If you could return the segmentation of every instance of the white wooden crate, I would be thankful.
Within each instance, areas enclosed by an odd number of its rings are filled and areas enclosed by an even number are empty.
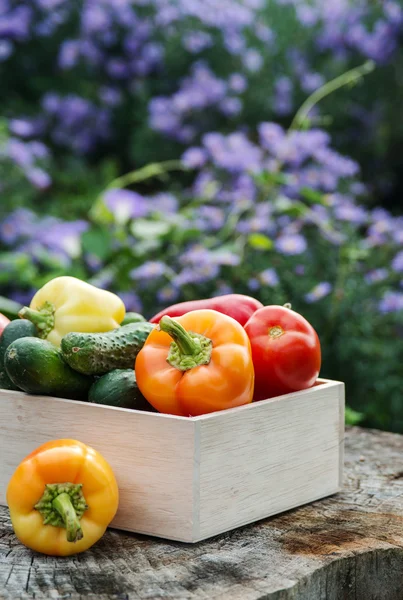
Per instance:
[[[5,494],[9,479],[21,460],[39,445],[51,439],[73,438],[92,446],[106,458],[113,468],[120,490],[120,502],[118,512],[111,526],[116,528],[184,542],[195,542],[335,493],[341,489],[342,481],[344,426],[344,383],[321,379],[314,388],[199,417],[189,418],[129,410],[49,397],[27,395],[23,393],[0,390],[0,504],[6,504]]]

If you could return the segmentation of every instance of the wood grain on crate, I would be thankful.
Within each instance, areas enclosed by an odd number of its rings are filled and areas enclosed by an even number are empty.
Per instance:
[[[4,504],[6,485],[18,463],[35,448],[48,440],[67,437],[79,440],[97,449],[111,464],[118,483],[120,496],[118,513],[113,523],[115,527],[171,537],[192,537],[192,532],[194,424],[187,419],[115,408],[67,400],[0,391],[0,503]]]
[[[342,452],[344,433],[344,385],[334,382],[311,389],[255,404],[253,412],[246,407],[200,420],[200,528],[197,539],[202,539],[257,520],[337,492],[341,488]],[[226,507],[223,512],[223,498]]]
[[[337,492],[341,486],[344,421],[344,388],[343,383],[321,380],[319,385],[304,391],[230,410],[194,418],[187,418],[135,411],[39,396],[30,396],[17,392],[0,391],[0,503],[5,503],[6,484],[23,457],[46,440],[70,436],[93,446],[105,456],[114,470],[120,490],[119,510],[112,525],[117,528],[187,542],[194,542]]]

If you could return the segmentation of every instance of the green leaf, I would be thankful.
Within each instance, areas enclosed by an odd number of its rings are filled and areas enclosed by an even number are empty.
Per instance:
[[[273,242],[270,238],[263,234],[259,233],[253,233],[248,236],[248,242],[250,246],[258,250],[270,250],[273,246]]]
[[[111,249],[111,241],[110,236],[107,230],[103,228],[92,228],[82,234],[82,247],[84,252],[88,253],[93,254],[102,260],[106,259],[110,253]]]
[[[143,219],[136,219],[131,226],[131,230],[134,235],[139,238],[144,239],[152,239],[158,237],[162,237],[169,233],[172,227],[171,224],[164,221],[155,221]]]
[[[324,195],[317,191],[307,187],[303,187],[300,191],[301,195],[308,204],[319,204],[327,206],[327,203],[325,198]]]
[[[89,217],[96,223],[104,225],[114,223],[114,218],[112,212],[108,209],[104,202],[102,195],[95,202],[89,212]]]
[[[348,425],[355,425],[359,423],[364,419],[365,415],[352,409],[351,407],[347,406],[345,408],[345,423]]]

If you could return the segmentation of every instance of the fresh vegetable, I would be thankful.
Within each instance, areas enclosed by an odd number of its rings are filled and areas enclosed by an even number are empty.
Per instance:
[[[151,331],[155,326],[147,322],[141,322],[127,325],[103,334],[70,333],[63,338],[61,344],[61,351],[64,359],[74,370],[87,375],[97,375],[104,374],[114,369],[120,369],[133,368],[136,357]]]
[[[11,321],[5,328],[0,338],[0,389],[8,389],[15,390],[19,389],[11,380],[5,370],[4,364],[6,351],[10,344],[17,339],[27,337],[32,337],[37,335],[38,331],[34,324],[27,320],[16,319],[18,320]]]
[[[110,466],[100,453],[78,441],[69,439],[62,439],[45,443],[25,458],[17,468],[8,484],[6,496],[13,528],[20,542],[31,549],[48,555],[65,556],[82,552],[89,548],[101,538],[117,511],[119,498],[117,482]]]
[[[138,387],[134,370],[132,369],[116,369],[102,376],[94,382],[89,391],[88,400],[93,403],[131,409],[141,410],[155,412],[155,410],[147,401],[141,393]]]
[[[94,379],[80,374],[69,367],[63,360],[60,351],[49,341],[31,337],[16,339],[7,349],[5,356],[5,369],[12,382],[23,391],[33,394],[40,394],[73,399],[86,399],[88,391]]]
[[[252,401],[254,381],[254,373],[249,340],[242,326],[234,319],[217,311],[205,309],[193,311],[174,319],[167,316],[162,317],[157,328],[152,331],[136,359],[135,370],[138,386],[145,398],[160,412],[182,416],[197,415],[239,406]]]
[[[0,311],[3,315],[11,320],[18,318],[18,314],[22,307],[20,304],[12,300],[6,298],[0,295]]]
[[[255,390],[254,399],[259,400],[305,389],[313,386],[319,374],[321,363],[321,351],[319,338],[314,329],[306,319],[296,312],[287,307],[272,305],[258,310],[245,325],[245,330],[250,338],[255,374]]]
[[[150,322],[155,323],[159,323],[160,319],[166,315],[172,317],[181,316],[191,311],[195,310],[208,309],[217,311],[233,318],[243,326],[253,314],[257,310],[264,306],[261,302],[251,297],[240,294],[228,294],[207,299],[183,302],[168,307],[151,318]]]
[[[34,295],[29,308],[25,306],[19,313],[20,317],[31,320],[40,329],[40,337],[48,340],[56,346],[60,346],[61,338],[71,331],[82,332],[105,332],[118,328],[125,315],[125,308],[121,299],[110,292],[95,287],[74,277],[64,276],[53,279],[46,284]]]
[[[6,326],[10,323],[10,321],[5,315],[0,313],[0,335],[1,335]]]
[[[138,313],[134,312],[127,312],[121,324],[122,326],[127,324],[141,322],[145,322],[146,320],[144,316]]]

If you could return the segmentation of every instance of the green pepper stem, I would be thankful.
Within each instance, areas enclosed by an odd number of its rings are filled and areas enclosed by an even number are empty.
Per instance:
[[[163,316],[160,321],[159,324],[160,329],[170,335],[177,345],[182,354],[194,354],[200,352],[200,343],[197,343],[184,328],[181,324],[167,316]]]
[[[18,316],[21,318],[30,320],[37,328],[39,332],[39,337],[46,338],[50,332],[54,329],[55,323],[55,316],[54,318],[55,309],[54,305],[47,300],[39,310],[35,310],[28,307],[24,307],[19,311]]]
[[[159,328],[170,336],[174,340],[171,344],[167,360],[169,364],[182,371],[185,371],[200,365],[209,363],[211,358],[212,346],[212,340],[200,334],[186,331],[182,325],[168,316],[163,316],[159,323]]]
[[[66,530],[68,542],[75,542],[83,538],[83,534],[81,526],[75,510],[71,501],[69,494],[64,492],[58,495],[52,502],[52,507],[57,510],[64,522]]]
[[[88,508],[82,490],[82,484],[75,484],[68,482],[60,483],[46,484],[44,492],[42,496],[35,506],[35,508],[42,516],[44,525],[49,525],[66,529],[67,536],[67,541],[74,542],[83,538],[83,533],[80,524],[80,520],[85,512]]]

